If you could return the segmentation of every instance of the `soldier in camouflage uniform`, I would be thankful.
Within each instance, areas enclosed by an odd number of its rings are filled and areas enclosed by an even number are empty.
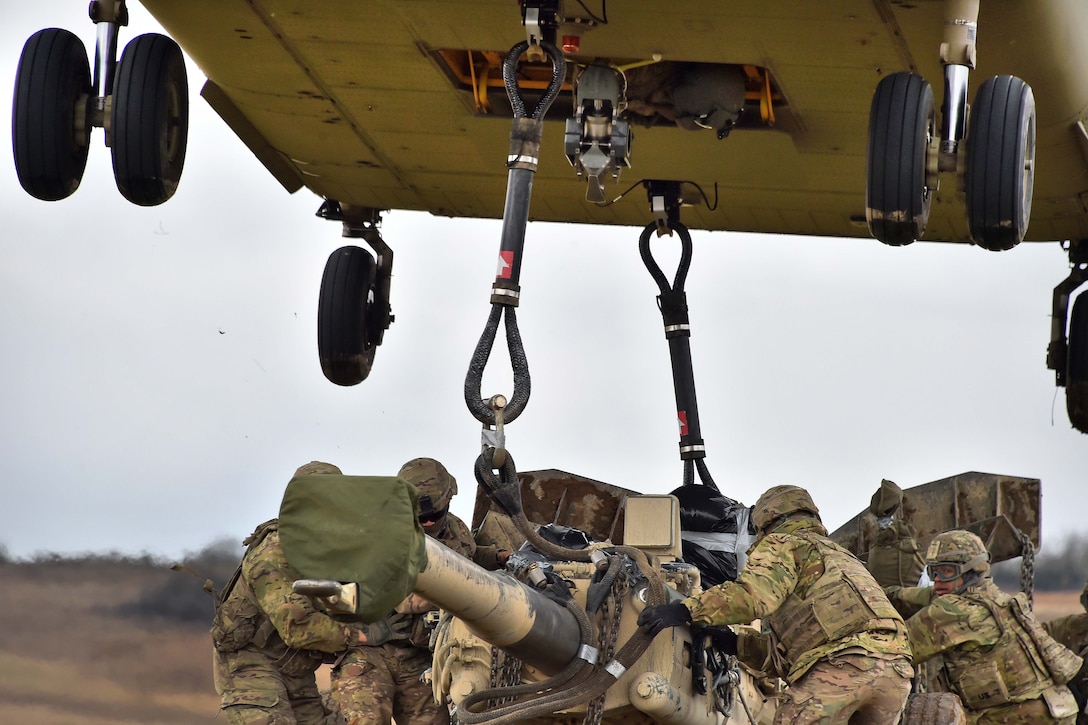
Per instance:
[[[897,586],[917,586],[925,564],[913,527],[901,516],[903,492],[894,482],[884,479],[872,498],[869,510],[876,519],[877,530],[870,543],[866,565],[876,580],[882,587]]]
[[[687,624],[716,626],[745,623],[761,618],[764,636],[742,636],[739,642],[739,657],[760,669],[771,667],[789,684],[777,709],[774,724],[880,725],[897,723],[909,692],[913,672],[905,625],[865,566],[847,551],[828,539],[817,509],[807,491],[795,486],[776,486],[763,494],[753,508],[752,521],[760,531],[737,581],[723,583],[682,602],[649,607],[640,614],[638,622],[644,630],[654,635],[665,627]]]
[[[1077,700],[1079,713],[1076,725],[1088,725],[1088,582],[1086,582],[1080,601],[1085,612],[1070,615],[1045,622],[1044,626],[1050,635],[1063,645],[1083,658],[1085,662],[1078,674],[1068,685]]]
[[[326,717],[315,679],[315,671],[324,659],[357,641],[358,631],[315,609],[310,598],[293,593],[292,584],[299,576],[287,563],[279,538],[277,519],[260,525],[244,542],[248,548],[235,575],[217,597],[215,618],[211,632],[214,646],[214,683],[229,725],[324,725]],[[299,467],[294,476],[341,473],[338,467],[317,461]]]
[[[961,699],[971,725],[1045,725],[1053,723],[1073,725],[1077,706],[1066,683],[1080,668],[1081,659],[1051,638],[1033,616],[1025,595],[1010,596],[997,588],[990,575],[989,554],[981,539],[971,532],[956,530],[936,535],[926,553],[927,572],[935,585],[927,587],[889,587],[889,599],[905,614],[918,609],[907,621],[914,662],[921,663],[936,655],[942,655],[949,685]]]
[[[388,616],[374,624],[361,627],[360,644],[349,649],[337,662],[332,671],[332,697],[343,721],[350,725],[388,725],[393,718],[398,725],[448,725],[450,718],[447,707],[434,701],[431,686],[421,681],[421,676],[431,665],[432,654],[428,646],[430,633],[425,617],[435,606],[412,594]],[[455,551],[490,569],[501,568],[510,553],[494,547],[477,546],[467,525],[447,509],[457,489],[456,481],[439,461],[428,458],[419,458],[406,462],[397,475],[415,485],[419,492],[419,520],[426,533]]]

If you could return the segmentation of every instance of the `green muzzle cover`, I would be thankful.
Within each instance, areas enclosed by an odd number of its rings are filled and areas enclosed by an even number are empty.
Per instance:
[[[417,519],[418,493],[416,487],[397,477],[322,474],[295,477],[289,482],[280,506],[279,535],[288,562],[303,578],[333,580],[343,583],[356,582],[359,589],[356,613],[364,622],[373,622],[385,616],[413,590],[419,572],[426,566],[425,535]]]

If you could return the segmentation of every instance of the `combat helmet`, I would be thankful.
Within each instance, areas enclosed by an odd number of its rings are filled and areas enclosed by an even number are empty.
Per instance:
[[[419,493],[420,514],[424,517],[444,513],[457,490],[456,480],[439,461],[431,458],[417,458],[409,461],[403,465],[398,473],[399,477],[415,485]]]
[[[961,576],[965,576],[965,586],[971,584],[967,581],[968,577],[973,581],[990,573],[990,555],[983,541],[974,533],[963,530],[952,530],[938,534],[931,542],[926,554],[926,571],[932,581],[953,581]],[[954,576],[939,577],[935,568],[939,566],[954,566]],[[969,576],[972,572],[976,572],[973,576]]]
[[[335,474],[339,475],[343,473],[338,467],[332,464],[320,461],[312,461],[301,466],[294,472],[294,477],[318,474]]]
[[[819,511],[808,492],[801,487],[790,485],[781,485],[770,488],[761,495],[753,507],[752,520],[758,532],[763,532],[767,529],[777,520],[783,517],[800,512],[808,513],[819,519]]]

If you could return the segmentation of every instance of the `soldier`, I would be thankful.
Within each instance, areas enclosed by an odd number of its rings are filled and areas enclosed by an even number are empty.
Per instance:
[[[332,671],[332,695],[341,716],[349,725],[387,725],[395,718],[397,725],[448,725],[450,718],[446,705],[435,703],[430,684],[421,682],[420,677],[431,664],[431,652],[428,647],[430,632],[426,622],[427,612],[436,608],[416,595],[411,595],[391,614],[377,623],[364,627],[359,646],[353,646],[338,660]],[[447,509],[457,489],[455,479],[440,462],[429,458],[418,458],[405,463],[397,475],[415,485],[419,492],[419,521],[427,534],[486,568],[495,569],[504,565],[510,553],[495,547],[477,546],[467,525]]]
[[[1077,725],[1088,725],[1088,583],[1087,581],[1080,597],[1081,606],[1087,611],[1055,619],[1044,623],[1044,627],[1050,635],[1063,645],[1083,658],[1085,662],[1077,676],[1067,684],[1077,700],[1079,711]]]
[[[649,607],[640,614],[638,622],[647,633],[656,634],[664,628],[684,624],[716,626],[747,623],[761,617],[765,637],[743,636],[739,642],[739,655],[762,670],[766,660],[789,684],[776,711],[774,725],[815,723],[883,725],[897,723],[909,692],[912,673],[905,625],[865,566],[846,550],[828,539],[817,508],[806,490],[795,486],[776,486],[763,493],[753,508],[752,520],[759,535],[737,580],[723,583],[685,601]]]
[[[244,542],[248,548],[235,574],[217,597],[216,612],[211,632],[214,646],[214,683],[229,725],[324,725],[326,717],[315,679],[315,671],[329,655],[343,650],[358,639],[358,631],[314,609],[310,598],[293,593],[292,584],[299,576],[287,562],[280,542],[277,519],[260,525]],[[331,464],[314,461],[299,468],[294,475],[339,474],[340,470]]]
[[[917,536],[913,528],[902,516],[903,491],[892,481],[884,479],[872,498],[869,510],[876,518],[877,530],[869,547],[866,565],[876,580],[882,587],[897,586],[916,586],[919,582],[925,563],[918,545]]]
[[[942,654],[949,687],[960,697],[971,724],[1073,724],[1077,706],[1066,683],[1076,674],[1082,660],[1050,637],[1034,618],[1024,594],[1010,596],[997,588],[990,575],[989,554],[980,537],[968,531],[954,530],[936,535],[926,552],[927,572],[934,584],[928,587],[888,588],[890,600],[905,613],[918,609],[906,622],[915,664]]]

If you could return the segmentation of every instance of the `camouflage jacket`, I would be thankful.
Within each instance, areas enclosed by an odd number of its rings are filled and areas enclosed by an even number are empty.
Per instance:
[[[212,632],[216,648],[221,652],[235,651],[244,647],[261,652],[273,660],[286,662],[297,658],[289,657],[293,651],[310,651],[315,669],[321,660],[321,653],[334,653],[342,650],[358,638],[354,629],[315,609],[310,598],[292,592],[292,583],[301,577],[287,564],[274,520],[260,526],[241,562],[240,574],[218,608]]]
[[[1044,625],[1051,636],[1071,650],[1084,657],[1088,657],[1088,583],[1086,583],[1079,600],[1086,612],[1062,617],[1048,622]]]
[[[921,574],[925,567],[925,561],[919,546],[916,533],[908,522],[895,518],[878,530],[869,549],[867,567],[882,588],[894,585],[905,586],[914,586],[918,584]]]
[[[855,557],[826,538],[826,531],[815,518],[791,517],[756,542],[748,553],[748,560],[735,581],[723,583],[684,601],[695,623],[715,626],[746,623],[763,618],[763,638],[777,639],[775,649],[782,658],[775,664],[779,674],[792,683],[804,675],[818,660],[848,649],[892,660],[910,656],[905,626],[869,573]],[[820,625],[803,614],[825,609],[843,620],[832,632],[813,630]],[[751,662],[752,654],[767,646],[767,642],[746,642],[742,636],[741,655]]]
[[[453,550],[472,560],[477,564],[485,569],[494,570],[501,568],[498,558],[501,548],[496,546],[483,546],[477,545],[469,527],[458,517],[451,513],[447,513],[445,525],[435,538]]]
[[[963,593],[934,596],[932,587],[888,588],[889,596],[896,605],[908,609],[922,606],[907,622],[914,663],[921,663],[937,655],[942,655],[951,686],[969,710],[979,710],[1037,698],[1054,685],[1044,654],[1029,627],[1025,627],[1020,618],[1027,609],[1027,602],[1002,592],[988,577]]]
[[[452,550],[472,560],[483,568],[499,569],[498,558],[499,547],[477,545],[468,526],[458,517],[452,513],[447,513],[443,527],[433,537]],[[390,643],[396,646],[408,646],[427,647],[431,631],[426,622],[426,613],[403,614],[395,613],[387,617],[391,624],[407,619],[411,620],[410,633],[407,641]]]
[[[1046,630],[1059,642],[1082,657],[1088,656],[1088,613],[1079,613],[1058,618],[1042,623]]]

